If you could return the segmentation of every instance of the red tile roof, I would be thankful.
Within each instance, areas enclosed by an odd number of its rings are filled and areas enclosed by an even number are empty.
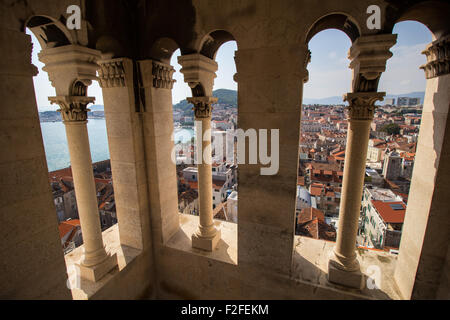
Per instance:
[[[298,216],[297,220],[298,228],[300,235],[307,236],[316,239],[322,239],[330,241],[335,241],[336,237],[336,233],[335,229],[331,226],[325,223],[324,214],[323,212],[317,209],[313,208],[306,208],[302,209]]]
[[[321,211],[315,208],[309,207],[311,208],[305,208],[300,211],[297,222],[298,224],[302,224],[308,221],[312,220],[316,218],[320,220],[320,221],[324,221],[324,213]]]
[[[190,188],[196,190],[198,189],[198,182],[192,181],[188,181]]]
[[[320,196],[323,188],[321,187],[310,187],[310,191],[311,195],[316,196]]]
[[[213,183],[213,188],[217,190],[219,190],[224,186],[225,182],[224,180],[213,180],[212,185]]]
[[[406,210],[406,206],[402,201],[396,202],[371,201],[373,204],[377,211],[385,222],[388,223],[403,223],[404,221],[405,214]],[[394,210],[390,205],[392,204],[398,204],[402,206],[404,210]]]
[[[66,240],[66,244],[71,241],[77,230],[80,226],[80,220],[76,219],[71,220],[65,221],[60,223],[58,227],[60,235],[60,239],[62,239],[69,233],[70,233],[69,237]]]
[[[335,197],[335,193],[331,191],[327,191],[329,192],[326,192],[326,197]]]

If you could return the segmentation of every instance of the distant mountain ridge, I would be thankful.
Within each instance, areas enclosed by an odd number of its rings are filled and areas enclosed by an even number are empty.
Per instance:
[[[39,117],[41,122],[51,122],[60,121],[62,120],[60,112],[53,110],[46,110],[46,112],[44,108],[44,112],[43,110],[39,111]],[[87,107],[90,111],[88,114],[91,120],[92,119],[100,119],[104,117],[104,106],[102,105],[94,105],[90,106]]]
[[[213,95],[219,99],[218,104],[227,104],[233,106],[237,106],[237,90],[221,89],[213,91]],[[343,100],[342,96],[334,96],[330,97],[313,99],[315,98],[303,98],[303,104],[310,104],[333,105],[346,104]],[[385,98],[393,98],[398,99],[398,97],[420,98],[423,104],[425,92],[412,92],[404,94],[387,94]],[[192,105],[185,100],[184,100],[174,105],[174,110],[181,110],[186,111],[192,109]]]
[[[104,106],[102,105],[91,105],[93,106],[88,106],[88,110],[89,109],[92,111],[104,111]]]
[[[228,89],[220,89],[213,91],[213,96],[218,98],[218,103],[228,105],[233,107],[237,107],[237,91]],[[303,98],[303,104],[308,105],[318,104],[323,105],[334,105],[345,104],[342,99],[342,96],[331,96],[333,97],[319,98]],[[387,94],[385,98],[390,99],[395,98],[397,102],[398,97],[420,98],[421,104],[423,104],[425,92],[420,91],[418,92],[412,92],[404,94]],[[188,111],[192,111],[192,105],[187,102],[187,100],[183,100],[173,106],[174,110]],[[93,105],[87,107],[92,111],[104,111],[104,105]],[[53,107],[44,107],[40,109],[40,113],[45,112],[55,112]],[[49,109],[52,108],[53,110]]]
[[[56,112],[59,108],[59,106],[54,106],[46,106],[40,107],[38,108],[40,113],[47,112]],[[92,111],[104,111],[104,106],[102,105],[91,105],[93,106],[88,106],[88,110],[89,109]]]
[[[229,105],[233,107],[237,107],[237,91],[228,89],[219,89],[214,91],[213,92],[213,96],[218,98],[218,103],[221,104]],[[334,105],[345,104],[342,99],[342,96],[331,96],[333,97],[319,98],[303,98],[303,104],[308,105],[318,104],[323,105]],[[385,98],[390,99],[395,98],[397,102],[398,97],[420,98],[421,104],[423,104],[425,92],[420,91],[418,92],[412,92],[404,94],[387,94]],[[192,105],[187,102],[187,100],[183,100],[173,106],[174,110],[189,111],[192,109]],[[93,105],[87,107],[92,111],[104,111],[104,105]],[[44,107],[39,111],[42,112],[55,111],[53,107]],[[49,109],[52,108],[53,110]]]
[[[329,104],[333,105],[334,104],[344,104],[342,96],[332,96],[334,97],[320,98],[319,99],[305,98],[303,100],[303,104],[321,104],[325,105]],[[399,94],[387,94],[384,99],[388,99],[395,98],[397,102],[398,97],[420,98],[421,104],[423,103],[424,99],[425,92],[409,92],[411,93]]]

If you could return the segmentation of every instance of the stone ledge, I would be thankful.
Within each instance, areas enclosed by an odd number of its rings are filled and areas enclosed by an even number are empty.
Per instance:
[[[357,255],[364,277],[363,281],[364,285],[362,289],[355,289],[328,282],[328,262],[335,244],[334,242],[313,239],[299,236],[295,237],[291,276],[285,280],[312,285],[322,290],[330,290],[336,292],[337,296],[348,295],[356,299],[389,300],[398,300],[403,299],[394,281],[394,273],[397,257],[384,251],[358,248]],[[167,242],[166,247],[182,251],[206,258],[227,263],[238,267],[237,260],[238,245],[237,240],[237,224],[215,220],[216,226],[222,230],[222,238],[214,252],[208,252],[192,248],[191,241],[191,236],[197,229],[199,216],[180,214],[180,230]],[[373,283],[367,276],[379,271],[380,277],[379,288],[368,288],[368,283],[371,287]]]
[[[86,300],[93,296],[130,264],[137,257],[143,252],[141,250],[126,246],[120,244],[120,241],[118,225],[117,224],[103,232],[103,240],[107,251],[112,255],[116,254],[117,256],[118,266],[112,270],[97,282],[93,282],[88,280],[83,279],[79,276],[80,271],[76,265],[80,262],[83,252],[83,245],[77,248],[65,256],[66,266],[70,284],[72,288],[72,296],[74,300]]]
[[[335,284],[328,281],[328,262],[336,243],[327,241],[314,239],[306,237],[295,236],[293,265],[292,266],[292,278],[295,280],[305,281],[317,286],[346,292],[361,298],[366,299],[397,300],[402,299],[401,295],[394,281],[394,274],[397,256],[388,253],[380,250],[374,250],[358,248],[356,251],[362,274],[363,274],[363,289],[354,289]],[[367,276],[379,274],[379,284],[380,288],[374,288],[373,281]]]
[[[234,265],[237,265],[237,224],[218,220],[214,220],[216,228],[221,229],[221,237],[214,251],[209,252],[198,249],[192,248],[192,242],[191,237],[197,229],[199,221],[199,217],[197,216],[186,214],[179,214],[180,224],[180,228],[170,239],[166,244],[167,247],[190,253]]]

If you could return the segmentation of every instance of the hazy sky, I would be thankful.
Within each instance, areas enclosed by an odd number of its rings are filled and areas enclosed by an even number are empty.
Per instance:
[[[323,98],[333,96],[340,96],[350,91],[351,79],[351,71],[348,67],[349,61],[346,57],[352,41],[343,32],[336,30],[325,30],[314,36],[309,43],[309,47],[312,53],[312,58],[308,68],[310,77],[309,82],[305,84],[303,97],[308,98]],[[420,53],[431,40],[431,34],[425,26],[416,22],[403,22],[396,25],[393,32],[398,34],[397,44],[391,50],[394,55],[387,63],[387,71],[382,74],[378,91],[384,91],[390,94],[400,94],[425,90],[425,79],[423,71],[418,67],[426,62],[425,56]],[[236,72],[234,53],[237,49],[236,42],[228,42],[219,49],[216,57],[219,67],[214,85],[215,89],[224,88],[237,90],[237,85],[233,80],[233,76]],[[49,107],[48,97],[56,94],[48,79],[48,75],[42,70],[43,65],[37,60],[37,54],[40,49],[39,42],[33,37],[34,47],[32,61],[39,69],[39,74],[34,79],[37,102],[40,110],[57,110],[56,106]],[[177,60],[180,53],[177,49],[172,58],[171,63],[176,71],[174,75],[175,82],[173,90],[173,102],[176,103],[191,95],[190,89],[183,80]],[[89,88],[88,95],[96,97],[96,104],[104,104],[99,84],[95,81]]]

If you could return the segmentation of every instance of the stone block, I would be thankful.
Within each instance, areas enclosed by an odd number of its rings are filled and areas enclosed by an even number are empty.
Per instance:
[[[217,230],[216,235],[210,238],[202,237],[201,237],[194,233],[192,236],[192,247],[194,248],[203,250],[208,251],[213,251],[216,247],[218,243],[221,238],[221,230]]]
[[[341,285],[352,288],[361,289],[363,288],[363,282],[364,276],[360,270],[352,271],[345,271],[338,268],[334,266],[333,261],[330,261],[328,265],[328,281]]]
[[[97,265],[90,267],[86,267],[81,263],[77,265],[80,269],[80,277],[87,280],[94,282],[98,281],[108,273],[112,270],[118,266],[117,254],[115,252],[113,255],[109,254],[106,260]]]

